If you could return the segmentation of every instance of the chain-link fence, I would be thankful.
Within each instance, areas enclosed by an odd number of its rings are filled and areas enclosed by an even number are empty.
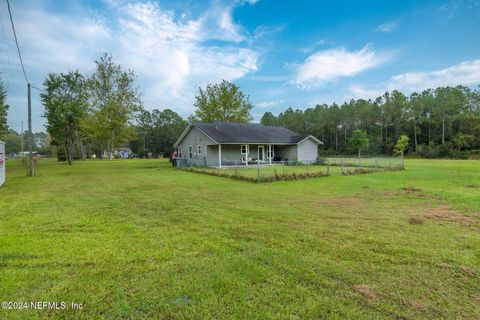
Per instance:
[[[176,164],[177,168],[185,168],[191,171],[252,181],[256,182],[282,180],[290,180],[324,176],[347,175],[390,170],[400,170],[404,169],[404,158],[379,158],[329,157],[313,161],[275,161],[270,163],[254,162],[231,161],[223,160],[221,166],[213,167],[209,167],[203,166],[189,159],[177,159]]]

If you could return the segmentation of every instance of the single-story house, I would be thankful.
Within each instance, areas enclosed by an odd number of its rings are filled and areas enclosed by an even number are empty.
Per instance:
[[[285,128],[252,123],[216,122],[211,123],[191,122],[184,130],[173,146],[177,149],[177,158],[196,166],[211,166],[246,165],[259,163],[268,164],[278,161],[288,161],[309,162],[317,160],[318,154],[318,145],[323,143],[312,135],[300,135]]]

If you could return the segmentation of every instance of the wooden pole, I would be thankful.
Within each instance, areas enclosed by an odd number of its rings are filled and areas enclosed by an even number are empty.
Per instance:
[[[29,169],[28,176],[33,177],[35,176],[34,162],[33,153],[33,138],[32,125],[31,104],[31,85],[29,82],[27,86],[28,88],[28,123],[29,137],[28,141],[29,145]]]

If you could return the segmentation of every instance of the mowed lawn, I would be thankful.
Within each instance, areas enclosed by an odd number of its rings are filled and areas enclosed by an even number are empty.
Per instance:
[[[50,160],[40,160],[36,179],[25,177],[26,170],[18,161],[8,160],[8,181],[0,191],[0,301],[63,301],[83,304],[83,310],[0,310],[0,319],[62,318],[67,319],[351,319],[415,318],[480,319],[480,161],[406,160],[406,171],[386,172],[349,176],[335,176],[304,180],[256,184],[172,169],[165,160],[76,161],[73,167]]]

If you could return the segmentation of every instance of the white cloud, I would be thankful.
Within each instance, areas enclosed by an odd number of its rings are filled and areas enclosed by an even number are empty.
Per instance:
[[[280,105],[284,103],[286,101],[284,100],[278,100],[274,101],[266,101],[254,104],[256,105],[254,106],[261,109],[265,109],[275,107]]]
[[[480,60],[472,60],[463,62],[443,69],[425,72],[412,72],[397,75],[393,77],[385,84],[371,88],[367,88],[357,85],[350,87],[350,90],[355,97],[360,98],[375,98],[387,91],[398,90],[406,93],[410,93],[414,91],[422,91],[429,88],[433,88],[445,86],[454,86],[461,85],[470,86],[480,84]]]
[[[468,61],[443,69],[427,72],[418,72],[406,73],[395,76],[390,80],[389,87],[407,91],[420,90],[444,86],[467,85],[471,85],[480,83],[480,60],[475,60],[471,61]]]
[[[13,7],[14,12],[23,13],[15,15],[20,44],[24,57],[25,65],[31,81],[40,85],[48,72],[64,72],[74,69],[87,73],[93,71],[94,66],[93,61],[106,51],[112,54],[115,61],[121,64],[123,68],[134,70],[138,78],[138,83],[143,94],[146,108],[170,107],[186,116],[193,110],[193,98],[198,88],[223,79],[233,81],[258,70],[260,53],[252,48],[251,36],[238,24],[234,21],[232,15],[236,5],[253,5],[256,1],[223,3],[219,1],[214,1],[195,17],[179,12],[167,11],[155,2],[134,2],[106,0],[107,12],[95,12],[76,2],[70,2],[59,12],[52,12],[48,2],[34,2]],[[20,123],[21,117],[13,102],[11,114],[16,127]],[[14,44],[11,38],[6,49],[1,50],[13,50]],[[5,21],[3,7],[0,7],[3,21]],[[13,79],[19,72],[10,72]],[[34,104],[39,106],[38,96]]]
[[[244,36],[239,32],[240,28],[232,23],[229,9],[218,16],[219,20],[213,20],[212,12],[202,16],[198,20],[180,21],[175,20],[174,12],[162,11],[158,5],[153,3],[135,3],[123,8],[118,39],[120,45],[118,57],[127,66],[135,70],[144,84],[145,95],[147,104],[152,106],[167,105],[186,112],[192,111],[193,97],[198,87],[224,79],[232,81],[243,77],[247,74],[258,70],[258,53],[247,47],[238,46],[237,42],[241,41]],[[205,45],[204,41],[213,40],[231,41],[222,46],[210,45]],[[221,9],[216,4],[214,11]],[[217,31],[211,32],[212,27]]]
[[[313,87],[345,77],[351,77],[381,64],[388,60],[389,56],[383,53],[378,53],[374,51],[368,45],[357,51],[349,51],[344,48],[338,48],[319,51],[309,56],[302,65],[297,66],[295,79],[292,82],[303,88],[308,88]]]
[[[392,21],[381,24],[376,28],[376,31],[387,33],[389,33],[393,31],[398,28],[399,23],[398,19],[397,21]]]
[[[349,88],[354,97],[358,99],[374,99],[380,96],[386,91],[379,88],[375,89],[367,89],[359,85],[353,85]]]

